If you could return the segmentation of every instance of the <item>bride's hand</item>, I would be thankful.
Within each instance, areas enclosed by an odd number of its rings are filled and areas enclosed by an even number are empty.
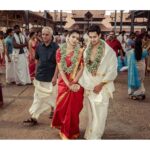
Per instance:
[[[80,85],[78,84],[72,84],[70,87],[70,88],[73,92],[77,92],[80,88]]]

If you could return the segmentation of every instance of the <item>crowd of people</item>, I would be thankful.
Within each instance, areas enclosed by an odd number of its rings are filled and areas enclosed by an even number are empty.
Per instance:
[[[117,37],[114,31],[109,32],[107,36],[102,36],[100,26],[92,24],[87,31],[81,38],[80,32],[77,30],[68,31],[64,37],[58,35],[54,37],[52,28],[44,26],[41,32],[30,32],[28,36],[22,33],[19,26],[15,24],[14,29],[7,29],[7,36],[4,40],[2,31],[0,34],[0,65],[6,65],[6,83],[10,84],[14,83],[19,86],[33,83],[35,87],[33,102],[29,110],[31,116],[26,120],[23,121],[24,124],[33,126],[38,124],[38,117],[45,111],[51,109],[51,128],[57,128],[60,130],[59,134],[62,139],[74,139],[78,138],[80,134],[79,123],[79,115],[83,107],[83,100],[85,100],[85,105],[88,116],[88,121],[84,137],[86,139],[101,139],[104,132],[110,98],[113,98],[113,92],[115,91],[114,82],[117,76],[118,72],[128,70],[128,93],[130,98],[135,99],[144,99],[145,97],[144,79],[145,75],[145,70],[149,70],[150,66],[149,52],[150,48],[150,38],[145,29],[142,29],[141,33],[131,33],[127,36],[123,30]],[[56,101],[52,101],[52,96],[53,88],[57,83],[58,89]]]
[[[106,41],[110,47],[111,47],[115,50],[118,61],[118,72],[128,70],[128,92],[129,98],[137,100],[141,100],[145,99],[145,95],[144,80],[145,76],[150,70],[150,58],[149,54],[150,46],[150,37],[146,31],[146,29],[144,28],[142,28],[140,33],[138,32],[132,32],[127,36],[124,31],[121,33],[116,37],[113,31],[108,35],[110,35],[108,39]]]

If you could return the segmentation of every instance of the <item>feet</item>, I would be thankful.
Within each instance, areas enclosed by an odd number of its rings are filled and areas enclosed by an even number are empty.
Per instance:
[[[37,120],[33,118],[29,118],[31,119],[28,119],[22,122],[25,124],[26,124],[30,126],[34,126],[38,124]]]
[[[49,117],[49,119],[52,119],[53,117],[54,111],[51,111]]]
[[[133,100],[143,100],[147,97],[143,94],[139,95],[129,95],[129,98]]]

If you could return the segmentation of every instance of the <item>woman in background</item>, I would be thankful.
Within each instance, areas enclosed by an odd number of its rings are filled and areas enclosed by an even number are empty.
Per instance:
[[[35,76],[35,50],[37,46],[37,42],[36,33],[35,32],[31,32],[29,36],[30,40],[29,38],[29,69],[31,80],[33,80]]]
[[[130,54],[128,62],[128,93],[131,99],[137,99],[141,100],[145,99],[145,90],[143,80],[144,82],[145,75],[145,71],[146,67],[145,62],[145,58],[148,56],[149,52],[147,49],[142,49],[142,40],[138,38],[136,38],[135,43],[135,47]]]

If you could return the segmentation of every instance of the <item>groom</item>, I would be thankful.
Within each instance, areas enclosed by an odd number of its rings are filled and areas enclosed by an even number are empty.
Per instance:
[[[114,81],[117,75],[117,60],[116,55],[112,48],[107,45],[104,41],[100,39],[101,33],[101,31],[98,25],[93,25],[88,29],[88,34],[90,39],[90,43],[87,47],[84,52],[84,70],[79,82],[85,89],[88,98],[86,102],[86,105],[88,113],[88,122],[86,130],[84,137],[87,139],[101,139],[102,136],[105,128],[105,124],[107,116],[107,112],[109,103],[109,99],[113,97],[113,93],[115,89],[113,81]]]

